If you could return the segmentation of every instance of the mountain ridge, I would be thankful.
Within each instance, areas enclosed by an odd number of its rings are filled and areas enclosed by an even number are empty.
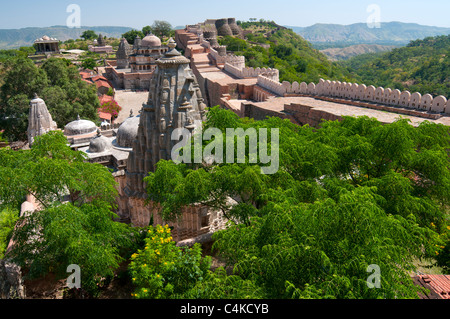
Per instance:
[[[318,23],[311,26],[305,27],[286,26],[294,31],[311,43],[348,43],[349,45],[358,44],[402,45],[407,45],[411,40],[422,39],[431,36],[445,35],[450,34],[450,28],[421,25],[416,23],[407,23],[394,21],[392,22],[382,22],[380,28],[369,28],[367,23],[356,23],[347,25]]]
[[[111,26],[83,26],[79,28],[70,28],[66,26],[56,25],[57,26],[43,27],[30,27],[18,29],[0,29],[0,49],[16,49],[22,46],[31,46],[37,38],[39,38],[45,35],[56,38],[61,41],[65,41],[71,39],[78,39],[85,30],[92,30],[105,36],[118,38],[124,33],[132,29],[131,27]]]

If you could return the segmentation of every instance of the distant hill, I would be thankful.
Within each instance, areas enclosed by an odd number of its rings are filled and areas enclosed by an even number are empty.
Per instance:
[[[86,26],[79,28],[69,28],[65,26],[54,26],[50,27],[40,28],[35,27],[16,29],[0,29],[0,49],[15,49],[24,46],[31,46],[36,39],[45,35],[59,39],[61,41],[65,41],[69,39],[78,39],[83,32],[87,30],[93,30],[98,34],[100,33],[105,36],[118,38],[124,33],[132,29],[133,28],[127,27],[106,26],[98,27],[92,27]]]
[[[446,28],[420,25],[413,23],[391,22],[381,23],[381,28],[369,28],[366,23],[358,23],[349,25],[327,24],[317,24],[307,27],[288,27],[311,43],[337,43],[358,44],[371,44],[394,45],[405,45],[413,40],[420,39],[431,36],[446,35],[450,34],[450,28]]]
[[[279,69],[280,81],[316,83],[322,78],[325,79],[351,82],[355,79],[348,77],[349,73],[347,69],[335,62],[331,62],[324,54],[313,48],[311,44],[294,32],[271,21],[264,22],[244,22],[240,24],[245,34],[245,39],[234,38],[229,36],[219,39],[219,44],[227,46],[227,51],[232,52],[237,55],[243,55],[246,59],[246,66],[255,68],[260,67],[267,67]]]
[[[323,53],[332,61],[346,60],[355,56],[363,54],[372,53],[384,52],[389,51],[398,47],[391,45],[367,44],[360,44],[358,45],[352,45],[347,47],[341,48],[331,48],[320,50]]]
[[[367,54],[361,55],[339,63],[348,68],[359,83],[364,83],[370,85],[386,87],[403,90],[416,91],[423,94],[428,93],[435,95],[442,95],[450,97],[450,35],[445,36],[429,37],[422,40],[412,41],[405,47],[398,48],[386,53],[376,54]]]

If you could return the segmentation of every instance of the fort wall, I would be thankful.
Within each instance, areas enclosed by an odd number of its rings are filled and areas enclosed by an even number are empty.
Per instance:
[[[326,80],[320,79],[319,83],[303,83],[294,82],[292,83],[284,81],[281,83],[263,75],[259,75],[257,85],[262,88],[269,91],[278,96],[289,96],[306,95],[318,97],[326,97],[365,102],[403,108],[416,110],[422,112],[442,113],[450,116],[450,104],[446,97],[441,95],[434,97],[429,94],[422,95],[418,92],[411,93],[406,90],[402,92],[397,89],[369,86],[362,84]],[[264,97],[256,95],[256,101],[264,101]]]

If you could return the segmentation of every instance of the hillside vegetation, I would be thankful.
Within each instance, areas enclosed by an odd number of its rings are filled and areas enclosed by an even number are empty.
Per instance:
[[[269,67],[278,69],[280,72],[280,81],[299,82],[318,82],[320,78],[333,80],[348,81],[352,81],[353,79],[349,72],[339,64],[329,61],[325,55],[312,47],[310,43],[291,30],[279,26],[272,22],[239,22],[244,31],[252,31],[246,35],[245,40],[231,37],[230,36],[219,38],[219,44],[227,46],[227,50],[232,52],[237,55],[241,55],[246,56],[247,66],[252,67]]]
[[[328,48],[320,51],[323,53],[332,61],[347,60],[351,58],[362,54],[384,52],[389,51],[397,47],[390,45],[368,44],[360,44],[341,48]]]
[[[450,35],[445,36],[429,37],[422,40],[416,40],[411,42],[405,47],[395,49],[390,52],[382,54],[361,55],[341,63],[357,78],[359,82],[368,85],[380,86],[403,90],[416,91],[422,94],[443,95],[450,98]]]

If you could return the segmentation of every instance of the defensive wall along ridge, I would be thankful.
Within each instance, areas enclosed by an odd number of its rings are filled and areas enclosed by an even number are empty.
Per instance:
[[[321,79],[318,84],[312,83],[308,84],[304,82],[300,83],[296,82],[291,83],[284,81],[281,83],[272,79],[259,75],[257,83],[258,86],[271,92],[279,96],[290,96],[299,94],[347,99],[382,104],[390,106],[397,106],[414,109],[420,111],[425,111],[450,115],[450,102],[446,97],[441,95],[434,97],[430,94],[421,95],[418,91],[412,94],[408,91],[399,91],[401,90],[379,87],[377,88],[372,85],[368,86],[362,84],[325,80]],[[261,94],[254,94],[255,101],[262,101],[267,98]]]
[[[401,91],[397,89],[386,88],[369,85],[320,79],[318,83],[279,82],[279,70],[272,68],[252,68],[246,67],[245,57],[227,53],[226,46],[220,46],[217,41],[217,36],[215,32],[205,32],[201,24],[192,26],[188,26],[177,34],[179,41],[186,50],[189,56],[193,57],[197,54],[207,55],[210,62],[217,68],[215,69],[236,79],[237,87],[229,81],[225,84],[217,80],[220,90],[220,94],[210,94],[215,80],[204,80],[209,77],[194,65],[196,75],[200,77],[200,82],[209,87],[210,92],[205,92],[205,96],[212,96],[209,100],[211,106],[219,104],[229,108],[243,116],[243,110],[236,107],[238,101],[233,99],[237,96],[256,102],[264,102],[271,98],[290,97],[311,97],[320,100],[396,113],[434,120],[450,115],[450,101],[444,96],[440,95],[434,97],[430,94],[422,94],[418,92]],[[241,80],[254,80],[243,85]],[[231,92],[241,90],[237,95]],[[241,87],[246,86],[245,91]],[[228,89],[223,87],[228,85]]]

